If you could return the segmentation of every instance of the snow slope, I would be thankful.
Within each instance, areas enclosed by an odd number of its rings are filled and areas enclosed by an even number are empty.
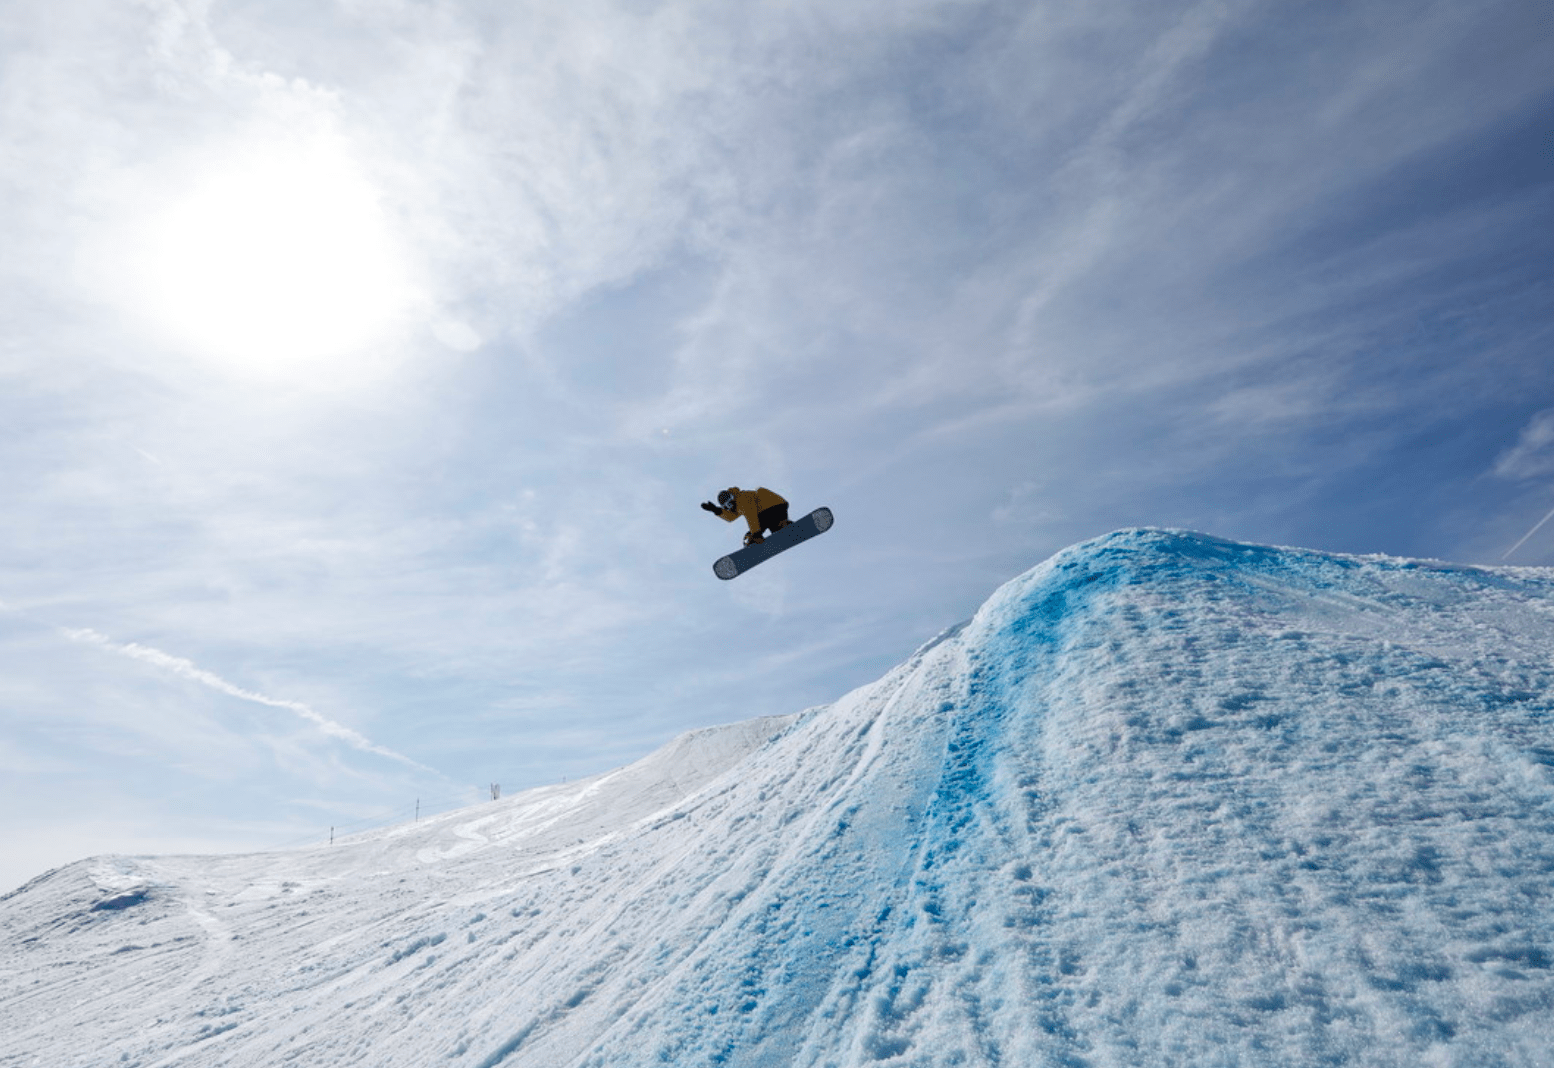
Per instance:
[[[693,733],[630,768],[308,851],[240,857],[98,858],[49,873],[0,902],[0,1065],[610,1066],[1018,1065],[1022,1066],[1551,1065],[1554,1034],[1554,571],[1474,568],[1258,547],[1175,531],[1125,531],[1068,550],[999,590],[971,621],[941,636],[879,682],[802,715]]]

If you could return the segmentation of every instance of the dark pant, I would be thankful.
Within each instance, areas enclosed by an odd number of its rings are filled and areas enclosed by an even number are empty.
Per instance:
[[[757,521],[762,531],[770,530],[774,531],[780,526],[788,521],[788,503],[784,502],[762,510],[757,514]]]

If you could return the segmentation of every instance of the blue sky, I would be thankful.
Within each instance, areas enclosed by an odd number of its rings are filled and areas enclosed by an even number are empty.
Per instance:
[[[1125,526],[1181,526],[1235,539],[1493,564],[1553,565],[1554,439],[1554,90],[1548,18],[1527,3],[1022,2],[504,3],[341,0],[331,3],[70,0],[9,10],[0,37],[0,478],[8,519],[0,528],[0,757],[6,887],[87,853],[247,848],[317,840],[330,828],[618,766],[688,728],[822,704],[871,679],[1057,548]],[[823,539],[729,584],[709,570],[738,534],[695,507],[729,484],[777,488],[801,511],[827,503],[838,523]]]

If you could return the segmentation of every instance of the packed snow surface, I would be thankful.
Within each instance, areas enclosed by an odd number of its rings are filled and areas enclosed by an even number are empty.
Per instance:
[[[628,769],[304,851],[248,857],[95,858],[45,875],[0,902],[0,1065],[81,1066],[713,1066],[1455,1066],[1550,1065],[1554,1041],[1554,574],[1265,548],[1167,530],[1121,532],[1068,550],[1002,588],[967,624],[949,631],[880,681],[803,715],[694,732]]]

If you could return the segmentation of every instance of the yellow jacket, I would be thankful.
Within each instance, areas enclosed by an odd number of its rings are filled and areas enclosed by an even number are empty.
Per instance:
[[[752,491],[731,487],[729,491],[734,495],[734,506],[729,509],[719,509],[716,514],[726,521],[731,522],[742,515],[746,518],[752,533],[760,533],[761,527],[758,518],[759,512],[776,505],[787,503],[785,498],[774,492],[762,487]]]

